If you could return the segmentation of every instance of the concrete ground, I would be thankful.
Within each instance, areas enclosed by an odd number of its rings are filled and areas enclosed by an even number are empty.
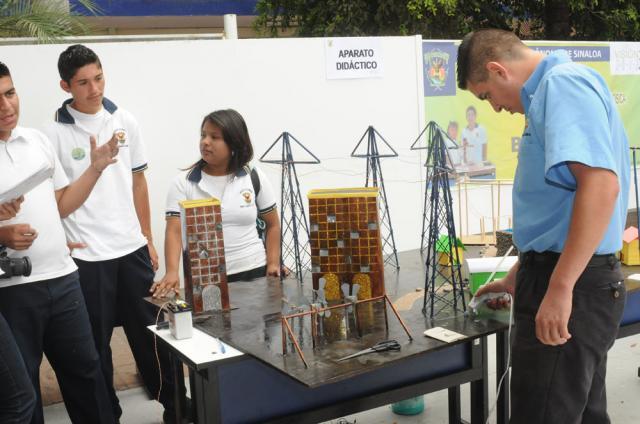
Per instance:
[[[640,422],[640,408],[637,403],[640,398],[640,379],[637,374],[640,363],[640,334],[630,337],[617,340],[614,346],[609,353],[607,381],[608,388],[609,412],[612,423],[629,424]],[[333,420],[326,422],[333,424],[420,424],[432,424],[447,423],[447,391],[439,391],[425,396],[425,411],[417,416],[402,416],[392,413],[390,405]],[[162,422],[162,407],[156,402],[148,399],[146,392],[140,387],[127,388],[118,392],[124,413],[121,424],[156,424]],[[45,420],[47,424],[65,424],[70,422],[63,403],[56,403],[45,407]],[[489,341],[490,388],[495,388],[495,369],[490,365],[495,364],[493,348],[494,342],[491,337]],[[467,385],[462,387],[462,418],[469,418],[468,402],[469,390]],[[116,364],[116,372],[132,365],[126,364]],[[495,399],[495,393],[490,393],[489,398],[492,406]],[[125,353],[120,353],[118,361],[128,357]],[[494,418],[488,422],[495,422]],[[119,352],[123,346],[118,347]]]

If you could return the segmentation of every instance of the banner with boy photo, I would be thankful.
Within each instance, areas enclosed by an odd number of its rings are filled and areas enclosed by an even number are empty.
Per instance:
[[[443,128],[458,145],[458,149],[450,151],[451,160],[459,173],[465,174],[472,178],[487,178],[512,179],[515,172],[518,145],[524,126],[524,115],[510,115],[506,112],[497,115],[488,102],[479,100],[469,92],[457,89],[456,72],[457,47],[460,41],[423,41],[423,66],[425,109],[426,122],[434,121]],[[640,146],[640,122],[634,109],[640,98],[640,43],[578,42],[525,42],[532,48],[548,53],[558,49],[566,49],[573,60],[594,68],[605,78],[614,96],[632,146]]]

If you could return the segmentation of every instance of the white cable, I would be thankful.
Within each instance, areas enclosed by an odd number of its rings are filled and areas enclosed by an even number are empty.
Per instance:
[[[493,271],[485,282],[485,284],[487,284],[491,282],[493,278],[500,268],[500,267],[506,258],[510,254],[514,247],[513,243],[502,257],[496,266]]]
[[[489,411],[487,419],[485,424],[488,424],[497,405],[501,387],[504,379],[508,373],[510,368],[511,344],[511,330],[513,322],[513,299],[510,293],[506,293],[509,299],[510,310],[509,317],[509,324],[507,338],[508,353],[507,354],[506,369],[499,381],[496,393],[496,398]],[[510,254],[514,247],[512,244],[498,263],[493,271],[490,275],[485,283],[486,284],[490,283],[503,262],[506,258]]]
[[[496,392],[496,398],[488,413],[487,419],[485,424],[489,424],[489,420],[490,420],[496,408],[500,393],[500,390],[504,379],[509,372],[510,368],[511,352],[511,332],[513,320],[513,299],[511,295],[507,293],[509,299],[510,305],[509,322],[509,326],[507,336],[507,345],[508,349],[507,356],[506,367],[505,371],[501,377],[499,381],[498,386]]]

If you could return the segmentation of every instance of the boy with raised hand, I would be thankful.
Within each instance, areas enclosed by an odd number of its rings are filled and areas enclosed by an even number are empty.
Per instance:
[[[142,299],[149,294],[157,264],[157,255],[152,242],[148,193],[144,172],[147,166],[144,144],[137,121],[132,115],[104,96],[105,80],[101,62],[95,52],[83,45],[72,45],[60,54],[58,64],[61,88],[72,96],[57,110],[54,121],[46,130],[69,180],[74,181],[88,168],[86,139],[92,135],[100,142],[116,135],[120,151],[118,163],[106,171],[85,203],[73,214],[63,221],[68,241],[84,246],[72,250],[72,256],[79,269],[80,281],[90,318],[104,376],[110,392],[114,416],[119,417],[122,413],[113,385],[113,367],[110,343],[115,325],[122,325],[144,383],[152,396],[156,397],[161,387],[160,400],[165,408],[165,421],[171,420],[174,414],[173,395],[173,381],[167,356],[161,351],[161,373],[158,368],[152,335],[145,327],[155,322],[156,310]]]
[[[23,182],[24,177],[45,170],[49,176],[20,198],[3,204],[0,208],[0,215],[6,219],[0,222],[0,244],[7,247],[9,258],[29,257],[32,265],[30,275],[5,276],[0,281],[0,309],[19,349],[37,401],[32,416],[26,403],[19,422],[44,423],[40,397],[39,370],[44,352],[47,356],[56,374],[69,416],[74,423],[113,423],[114,419],[92,334],[88,316],[78,279],[77,268],[69,254],[60,217],[72,213],[87,197],[103,171],[115,161],[118,150],[115,138],[97,148],[94,139],[90,143],[90,165],[74,184],[69,183],[50,143],[44,135],[36,130],[18,126],[19,112],[19,99],[8,68],[0,62],[0,177],[8,188]],[[2,380],[3,386],[11,383],[11,378]]]

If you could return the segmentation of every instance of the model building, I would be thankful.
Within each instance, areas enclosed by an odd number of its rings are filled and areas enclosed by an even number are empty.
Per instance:
[[[183,263],[185,282],[185,298],[192,305],[194,313],[198,313],[216,310],[229,309],[229,300],[226,273],[220,201],[212,197],[212,199],[192,200],[180,202],[183,245]]]
[[[350,295],[356,295],[359,300],[384,295],[384,275],[377,203],[378,187],[369,188],[314,189],[308,194],[309,204],[310,238],[313,285],[314,290],[323,290],[327,302],[340,300],[343,296],[342,285],[348,284]],[[358,288],[354,290],[355,283]]]

